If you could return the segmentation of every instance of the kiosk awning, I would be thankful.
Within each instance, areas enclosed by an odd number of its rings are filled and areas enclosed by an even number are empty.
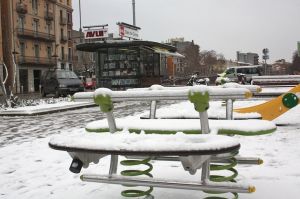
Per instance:
[[[154,47],[143,46],[144,49],[149,50],[156,53],[163,54],[167,56],[177,57],[182,58],[186,57],[185,56],[177,52],[172,52],[166,49],[165,49]]]

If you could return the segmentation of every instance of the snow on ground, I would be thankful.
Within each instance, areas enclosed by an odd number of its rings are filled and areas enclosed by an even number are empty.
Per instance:
[[[125,188],[119,185],[113,185],[83,182],[79,179],[79,175],[69,172],[68,168],[72,160],[67,153],[53,150],[48,147],[50,136],[46,138],[38,138],[23,142],[11,143],[0,148],[0,199],[11,199],[20,198],[24,199],[47,198],[60,199],[64,198],[81,199],[113,199],[122,198],[119,192]],[[238,165],[239,176],[238,179],[256,186],[256,192],[252,194],[240,194],[240,198],[247,199],[253,199],[270,198],[274,199],[293,198],[300,198],[300,149],[299,145],[300,141],[300,106],[298,106],[276,120],[280,125],[275,133],[256,137],[248,137],[236,136],[242,146],[240,150],[240,155],[244,156],[259,157],[264,160],[264,165]],[[200,180],[200,172],[193,176],[184,171],[179,162],[169,162],[153,161],[154,165],[154,171],[152,172],[155,177],[175,179],[196,180]],[[155,198],[160,199],[170,198],[177,199],[195,199],[203,198],[204,194],[199,191],[168,189],[155,188],[153,194]],[[99,164],[91,166],[82,172],[90,173],[94,172],[102,174],[107,174],[109,167],[109,157],[102,158]],[[73,130],[65,130],[60,134],[67,135],[80,135],[83,129]],[[2,126],[2,131],[5,131],[4,126]],[[125,168],[119,167],[119,171]]]

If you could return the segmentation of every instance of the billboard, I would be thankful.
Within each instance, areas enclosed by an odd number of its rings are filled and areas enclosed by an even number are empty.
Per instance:
[[[93,29],[85,30],[84,33],[84,38],[87,39],[96,39],[107,38],[108,36],[108,29],[106,28],[102,28],[100,29]]]
[[[135,39],[137,39],[135,40],[139,39],[139,35],[138,31],[140,28],[134,26],[128,25],[124,23],[120,23],[118,24],[119,26],[119,34],[122,38],[125,37]]]

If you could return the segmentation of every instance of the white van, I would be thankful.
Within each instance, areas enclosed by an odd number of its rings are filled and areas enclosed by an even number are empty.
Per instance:
[[[246,81],[245,83],[250,83],[252,79],[252,76],[260,76],[262,71],[262,65],[253,65],[251,66],[232,66],[227,68],[222,74],[218,74],[218,78],[216,80],[216,84],[221,84],[222,80],[228,81],[231,82],[238,82],[238,78],[240,75],[244,76],[244,77]]]

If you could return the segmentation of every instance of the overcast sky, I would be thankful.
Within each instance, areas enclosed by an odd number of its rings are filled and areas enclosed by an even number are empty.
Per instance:
[[[293,52],[297,49],[297,41],[300,41],[300,0],[136,0],[136,20],[137,26],[141,27],[140,35],[143,40],[148,40],[160,42],[175,37],[183,37],[189,41],[193,40],[199,45],[201,50],[215,50],[219,53],[223,53],[226,59],[236,59],[236,51],[247,52],[254,52],[260,54],[260,62],[263,48],[269,48],[270,52],[270,62],[283,58],[291,62]],[[82,26],[92,25],[109,24],[109,32],[117,33],[117,27],[116,22],[120,21],[132,24],[132,0],[81,0],[82,20]],[[78,0],[73,0],[74,16],[73,14],[74,29],[79,30],[79,17]]]

